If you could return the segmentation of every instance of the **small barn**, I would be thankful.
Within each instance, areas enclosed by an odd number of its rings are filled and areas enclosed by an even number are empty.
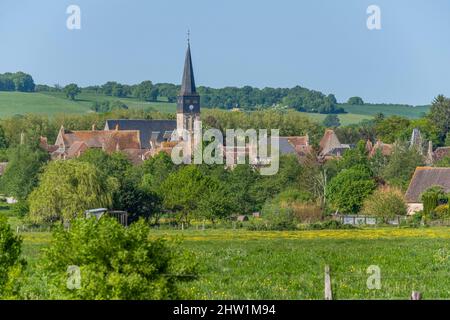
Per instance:
[[[248,221],[249,219],[247,215],[239,215],[236,220],[239,222],[241,222]]]
[[[97,209],[93,209],[87,210],[85,212],[85,217],[88,218],[92,217],[96,217],[97,219],[98,220],[105,215],[114,218],[120,223],[124,226],[128,226],[128,213],[125,211],[109,210],[105,208],[95,208]]]

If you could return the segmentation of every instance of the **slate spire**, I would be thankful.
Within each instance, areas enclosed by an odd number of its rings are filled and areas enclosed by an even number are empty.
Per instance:
[[[193,68],[192,63],[190,47],[189,38],[188,39],[188,45],[186,53],[182,82],[180,95],[182,96],[187,95],[195,95],[196,93],[196,88],[195,84]]]

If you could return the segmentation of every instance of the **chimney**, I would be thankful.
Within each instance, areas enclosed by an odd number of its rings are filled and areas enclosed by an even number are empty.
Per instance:
[[[428,148],[425,163],[430,166],[432,165],[434,161],[433,156],[433,145],[431,139],[428,143]]]

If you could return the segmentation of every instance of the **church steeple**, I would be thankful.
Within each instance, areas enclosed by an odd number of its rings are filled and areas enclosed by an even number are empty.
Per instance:
[[[182,81],[180,96],[187,95],[191,95],[196,94],[196,89],[193,69],[192,62],[190,47],[189,38],[188,41],[188,46],[185,59],[183,76]]]
[[[193,127],[194,121],[200,119],[200,97],[196,90],[193,68],[191,53],[190,42],[188,37],[188,43],[186,53],[181,88],[177,103],[177,128],[179,132],[186,130],[193,133]]]

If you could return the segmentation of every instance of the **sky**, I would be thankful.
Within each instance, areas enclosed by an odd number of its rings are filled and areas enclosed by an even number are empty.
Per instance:
[[[75,83],[82,86],[103,84],[108,81],[132,84],[144,81],[180,83],[186,47],[187,30],[190,30],[191,48],[197,85],[215,87],[251,85],[257,87],[292,87],[297,85],[335,95],[340,103],[352,96],[361,96],[366,102],[383,103],[429,104],[437,94],[450,95],[450,1],[446,0],[271,0],[39,0],[0,0],[0,73],[22,71],[32,74],[36,83],[49,85]],[[68,5],[78,5],[81,11],[81,30],[69,30],[65,24],[69,16],[66,12]],[[380,8],[381,30],[368,30],[366,22],[369,16],[366,11],[369,5],[376,5]]]

